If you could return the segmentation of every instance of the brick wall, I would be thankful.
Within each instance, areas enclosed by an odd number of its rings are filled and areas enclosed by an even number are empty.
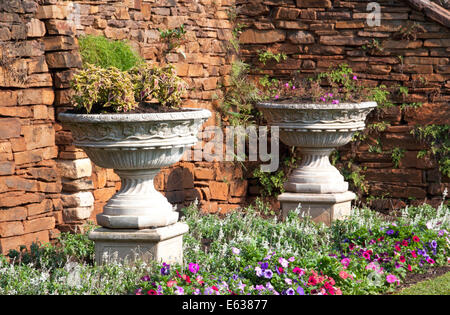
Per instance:
[[[127,39],[148,60],[158,61],[164,44],[159,41],[159,29],[172,29],[184,24],[187,31],[185,43],[180,47],[186,55],[171,53],[167,57],[193,90],[185,98],[184,106],[206,108],[214,112],[227,81],[233,56],[227,50],[233,27],[227,12],[237,12],[238,22],[246,25],[240,37],[243,59],[257,67],[257,50],[262,49],[288,53],[286,62],[265,65],[264,73],[282,77],[298,69],[307,74],[327,69],[332,64],[347,62],[364,79],[383,84],[399,83],[410,88],[407,102],[424,102],[419,109],[392,107],[370,117],[371,121],[388,121],[391,126],[379,136],[385,152],[399,146],[407,151],[398,169],[393,169],[389,153],[375,154],[367,151],[372,139],[359,145],[347,146],[341,152],[343,161],[351,159],[362,167],[372,195],[380,196],[387,191],[391,192],[389,202],[379,201],[377,206],[402,205],[412,195],[419,200],[438,200],[449,180],[440,175],[435,162],[431,157],[424,160],[416,158],[417,152],[426,147],[413,138],[409,131],[417,124],[448,124],[449,110],[449,30],[413,10],[402,1],[381,1],[383,16],[381,27],[369,28],[365,24],[365,1],[301,1],[170,0],[84,1],[31,0],[8,0],[0,3],[0,252],[4,253],[22,244],[29,245],[35,240],[50,241],[61,231],[78,231],[87,219],[94,219],[105,203],[121,185],[113,171],[100,168],[91,163],[83,151],[74,147],[70,133],[55,120],[55,115],[68,107],[70,94],[69,83],[73,73],[81,64],[76,37],[83,34],[101,34],[114,39]],[[259,192],[249,170],[239,164],[210,162],[196,162],[187,158],[172,167],[162,170],[154,184],[172,203],[185,204],[199,198],[201,209],[210,212],[227,212],[251,200]],[[395,40],[396,32],[408,21],[416,21],[426,30],[409,40]],[[371,39],[377,39],[384,45],[383,53],[370,53],[360,48]],[[218,124],[217,116],[213,115],[206,125]],[[418,86],[421,76],[428,81],[426,85]],[[399,61],[398,55],[403,56],[403,65]]]

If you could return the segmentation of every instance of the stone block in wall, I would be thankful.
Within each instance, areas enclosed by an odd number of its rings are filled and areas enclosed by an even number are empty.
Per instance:
[[[38,19],[33,18],[30,22],[28,22],[26,26],[27,28],[27,37],[31,38],[32,37],[37,37],[39,38],[44,36],[46,32],[46,30],[44,22],[43,22]]]
[[[223,182],[220,182],[212,181],[210,182],[209,183],[209,189],[211,193],[211,199],[216,200],[220,200],[224,201],[228,199],[229,187],[227,183]]]
[[[448,104],[430,103],[426,102],[419,108],[406,107],[404,115],[404,119],[408,124],[415,125],[443,124],[448,124],[448,117],[450,117],[450,107]]]
[[[50,217],[45,217],[39,218],[32,220],[28,220],[23,222],[24,229],[24,233],[26,233],[26,234],[40,231],[44,231],[49,230],[55,228],[55,218],[52,216],[48,216]]]
[[[300,8],[331,8],[332,6],[332,4],[330,0],[296,0],[296,6]]]
[[[2,106],[13,106],[17,105],[18,99],[18,92],[15,90],[0,90],[0,97]]]
[[[62,206],[65,208],[89,207],[94,205],[94,197],[92,193],[88,191],[82,191],[74,193],[71,194],[67,193],[62,193],[61,195]]]
[[[12,138],[19,137],[21,133],[21,124],[20,119],[16,118],[0,118],[0,140],[3,139],[7,139]]]
[[[116,192],[116,188],[114,187],[107,187],[103,188],[97,189],[93,191],[94,198],[96,202],[105,202],[109,200]]]
[[[46,55],[46,60],[49,68],[51,69],[74,68],[79,68],[82,66],[82,62],[80,54],[77,52],[68,51],[66,52],[51,52],[47,54]]]
[[[64,5],[59,5],[55,4],[53,5],[42,5],[38,7],[36,14],[36,18],[41,20],[54,19],[59,19],[63,20],[66,19],[69,13],[69,9],[68,6]]]
[[[314,36],[309,32],[303,31],[298,31],[290,33],[289,32],[288,39],[288,40],[294,44],[311,44],[315,42]]]
[[[45,51],[69,50],[72,50],[78,48],[77,41],[74,37],[70,36],[66,36],[60,35],[62,36],[48,36],[44,38],[44,47]]]
[[[66,223],[76,222],[78,221],[85,220],[89,218],[93,209],[93,205],[88,207],[67,208],[66,208],[62,210],[63,221]]]
[[[53,203],[52,203],[51,199],[44,199],[42,202],[38,203],[34,203],[26,205],[26,212],[28,217],[33,216],[52,211],[53,207]]]
[[[17,206],[25,204],[32,203],[42,202],[44,198],[44,194],[40,193],[33,193],[13,192],[5,192],[7,193],[0,194],[0,207],[3,207],[8,208]]]
[[[18,221],[25,220],[27,216],[27,209],[24,207],[14,207],[12,208],[0,210],[0,222],[11,221]]]
[[[240,44],[268,44],[277,42],[281,42],[285,40],[286,36],[285,32],[281,30],[258,30],[248,29],[243,31],[239,38]]]
[[[92,180],[84,178],[80,178],[82,179],[71,180],[63,179],[62,182],[62,190],[66,192],[77,192],[87,190],[91,190],[98,187],[95,187]]]
[[[92,167],[90,159],[86,158],[87,159],[73,160],[57,160],[57,168],[60,176],[71,179],[79,179],[83,177],[87,177],[91,176],[92,172]]]
[[[7,254],[10,249],[19,250],[20,245],[25,245],[28,249],[33,242],[48,243],[49,241],[49,231],[40,231],[38,232],[32,233],[19,236],[10,237],[6,238],[0,238],[0,253]]]
[[[52,105],[55,99],[55,95],[53,89],[47,88],[36,89],[23,89],[18,92],[18,97],[17,101],[19,105]]]
[[[54,129],[52,125],[27,125],[22,127],[22,132],[26,145],[26,150],[30,150],[43,147],[55,146],[55,133]]]
[[[15,163],[12,161],[1,161],[0,164],[0,175],[10,175],[14,174],[15,168]]]
[[[71,36],[76,34],[76,28],[74,23],[70,21],[62,20],[47,20],[45,23],[48,35],[67,35]]]
[[[24,233],[24,229],[23,225],[21,221],[10,221],[6,222],[0,222],[0,237],[8,237],[25,234]]]

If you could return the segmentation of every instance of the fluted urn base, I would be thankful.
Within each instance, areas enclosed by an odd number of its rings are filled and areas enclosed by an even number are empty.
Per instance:
[[[348,190],[348,183],[344,181],[344,177],[340,173],[329,161],[329,156],[333,150],[333,148],[301,148],[302,157],[300,166],[292,172],[284,186],[285,190],[289,192],[312,193],[340,193]]]
[[[103,213],[97,215],[97,221],[101,226],[109,228],[126,229],[141,229],[166,226],[177,222],[178,218],[178,212],[174,211],[173,207],[163,195],[154,188],[153,180],[158,173],[160,169],[151,169],[149,170],[116,170],[117,175],[121,178],[121,188],[107,203],[104,207]]]

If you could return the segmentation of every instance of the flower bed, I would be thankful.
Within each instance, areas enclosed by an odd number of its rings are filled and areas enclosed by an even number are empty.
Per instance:
[[[159,271],[142,278],[134,294],[178,294],[218,294],[258,294],[309,295],[373,294],[393,291],[408,272],[423,272],[434,266],[448,264],[449,246],[448,224],[449,214],[447,207],[440,207],[433,218],[431,207],[425,207],[406,209],[396,222],[386,222],[376,215],[367,210],[359,210],[350,220],[338,222],[330,228],[315,225],[308,220],[298,221],[294,212],[287,221],[280,223],[261,220],[251,213],[244,214],[234,214],[215,224],[213,217],[188,214],[187,222],[200,230],[194,239],[188,240],[187,255],[191,260],[186,266],[170,266],[165,263]],[[252,232],[244,233],[238,229],[246,225],[248,231],[265,230],[269,233],[251,238]],[[202,252],[195,239],[207,240],[214,239]],[[299,237],[306,241],[301,248],[294,243]]]
[[[283,222],[273,218],[265,219],[259,214],[265,209],[251,207],[220,218],[215,215],[202,215],[194,205],[185,209],[183,219],[191,228],[184,240],[185,265],[174,265],[138,262],[132,265],[113,263],[102,266],[93,265],[93,247],[86,235],[62,234],[61,239],[62,246],[35,246],[29,251],[11,253],[12,262],[7,262],[6,257],[0,255],[0,294],[82,294],[197,295],[313,295],[382,294],[396,290],[407,274],[425,272],[436,266],[448,266],[450,244],[448,232],[450,223],[450,212],[448,206],[442,205],[437,209],[426,205],[404,209],[399,217],[393,220],[368,209],[354,209],[352,216],[344,221],[337,221],[330,227],[315,224],[306,217],[300,220],[294,211]]]

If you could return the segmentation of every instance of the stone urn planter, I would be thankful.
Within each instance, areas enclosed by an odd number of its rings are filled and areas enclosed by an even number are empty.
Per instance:
[[[348,103],[336,104],[296,103],[282,102],[264,102],[257,105],[270,125],[279,127],[280,140],[290,146],[300,147],[301,162],[298,168],[293,170],[284,186],[286,192],[278,196],[284,213],[297,208],[300,203],[303,211],[309,211],[314,220],[330,224],[333,220],[349,214],[351,201],[355,198],[354,193],[348,191],[348,184],[340,173],[329,161],[329,157],[333,150],[348,143],[356,131],[364,130],[365,126],[365,120],[370,111],[377,106],[376,102]]]
[[[121,179],[121,188],[105,205],[102,213],[97,215],[97,222],[104,228],[91,232],[89,237],[96,241],[96,256],[101,255],[109,248],[119,249],[119,257],[129,254],[139,241],[145,247],[146,234],[150,240],[153,256],[160,256],[155,245],[167,239],[174,243],[173,237],[187,232],[187,226],[179,223],[177,228],[173,228],[178,220],[178,214],[164,196],[154,188],[153,180],[161,168],[169,166],[179,161],[185,150],[197,142],[197,134],[201,126],[212,114],[206,109],[186,109],[177,112],[137,114],[80,114],[62,113],[58,116],[60,121],[71,130],[75,145],[83,149],[91,160],[100,167],[113,169]],[[111,245],[118,242],[120,246]],[[97,250],[97,244],[101,247]],[[178,245],[177,251],[181,251]]]

